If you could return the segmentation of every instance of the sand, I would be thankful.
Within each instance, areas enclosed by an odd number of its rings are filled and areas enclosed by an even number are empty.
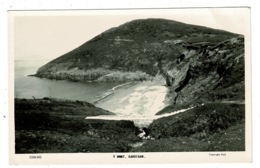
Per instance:
[[[151,81],[146,82],[132,83],[121,87],[112,94],[103,99],[95,104],[96,106],[110,111],[116,114],[121,117],[138,118],[153,116],[160,110],[164,108],[167,104],[165,102],[165,98],[168,91],[168,88],[162,83]]]

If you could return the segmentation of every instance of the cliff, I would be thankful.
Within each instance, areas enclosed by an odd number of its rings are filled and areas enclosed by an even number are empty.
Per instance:
[[[135,20],[124,24],[118,27],[110,29],[97,36],[75,49],[61,56],[38,69],[36,76],[45,78],[78,81],[104,81],[108,82],[121,81],[136,81],[151,80],[158,76],[164,77],[159,79],[165,80],[166,85],[170,87],[170,91],[168,97],[170,102],[174,104],[181,104],[186,102],[201,101],[232,100],[244,100],[244,38],[240,35],[224,31],[198,26],[186,24],[174,21],[161,19],[144,19],[142,20]]]
[[[169,84],[171,87],[171,93],[169,93],[171,98],[174,103],[179,104],[186,102],[190,102],[194,100],[203,102],[212,101],[221,101],[225,100],[227,101],[244,100],[244,94],[245,90],[244,79],[245,74],[244,65],[244,39],[241,35],[236,38],[232,38],[211,46],[207,44],[198,44],[186,45],[186,48],[191,47],[194,49],[188,50],[187,54],[182,54],[176,64],[171,67],[164,66],[163,70],[166,72],[170,80]]]

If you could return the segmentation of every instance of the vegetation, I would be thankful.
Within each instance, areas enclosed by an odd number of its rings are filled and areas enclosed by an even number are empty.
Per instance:
[[[149,80],[157,75],[169,88],[168,99],[175,105],[191,102],[198,101],[204,102],[211,101],[231,100],[244,99],[244,37],[240,35],[220,30],[213,29],[205,27],[186,24],[170,20],[160,19],[141,19],[132,21],[106,31],[71,51],[63,55],[43,66],[38,70],[36,76],[45,78],[78,81],[120,82]]]
[[[166,138],[147,141],[144,145],[138,148],[136,148],[132,149],[132,152],[190,152],[217,151],[245,151],[245,126],[244,121],[241,121],[241,123],[238,123],[221,132],[199,138],[191,136],[190,137],[184,136],[176,137],[172,137]]]
[[[93,105],[86,102],[78,101],[59,100],[47,98],[43,99],[28,100],[24,99],[15,99],[15,149],[16,153],[60,153],[83,152],[125,152],[130,150],[130,143],[138,141],[136,134],[140,131],[134,125],[132,121],[119,121],[97,120],[85,120],[86,116],[105,115],[113,115],[113,113],[97,108]]]
[[[156,120],[148,127],[148,131],[150,136],[155,138],[155,141],[150,141],[146,143],[141,147],[134,150],[135,151],[144,151],[148,152],[163,151],[245,151],[245,108],[243,104],[234,104],[214,103],[210,103],[203,106],[199,106],[182,113],[177,114],[173,116],[161,118]]]
[[[243,101],[245,97],[244,37],[229,32],[162,19],[146,19],[132,21],[106,31],[80,46],[43,66],[38,70],[36,76],[54,79],[61,79],[77,81],[123,82],[131,80],[139,81],[148,80],[156,76],[160,80],[164,80],[169,89],[167,99],[173,104],[156,113],[159,115],[190,107],[195,105],[196,107],[185,112],[155,120],[144,132],[155,140],[148,140],[142,147],[132,148],[131,144],[141,141],[136,135],[140,132],[131,121],[85,120],[85,116],[103,115],[113,115],[113,113],[100,109],[89,103],[78,101],[57,100],[48,98],[35,100],[15,99],[15,108],[16,153],[65,152],[125,152],[132,151],[136,152],[183,151],[245,151],[245,104],[230,103],[230,101]],[[206,104],[201,106],[202,102]]]
[[[45,98],[43,99],[35,99],[31,100],[25,99],[15,99],[15,149],[16,153],[64,153],[87,152],[156,152],[197,151],[245,151],[245,108],[243,104],[211,103],[196,107],[185,112],[155,120],[146,130],[147,135],[155,139],[153,140],[145,140],[144,146],[136,147],[132,145],[143,141],[137,136],[140,132],[132,121],[120,121],[98,120],[94,119],[90,120],[85,119],[86,116],[100,115],[113,115],[113,113],[97,108],[93,105],[86,102],[61,100]],[[163,112],[167,114],[167,107]],[[173,109],[168,108],[169,112]]]
[[[76,68],[80,70],[86,70],[90,69],[103,68],[107,70],[118,70],[124,72],[133,72],[140,71],[148,74],[152,76],[156,75],[159,69],[157,65],[161,62],[172,62],[183,52],[184,48],[179,45],[175,44],[175,41],[183,41],[184,43],[197,42],[211,42],[214,44],[239,35],[221,30],[217,30],[200,26],[186,24],[170,20],[160,19],[141,19],[129,22],[122,25],[104,32],[71,51],[52,61],[39,69],[36,75],[40,77],[48,77],[54,69],[69,70]],[[62,65],[65,63],[70,65]]]
[[[66,80],[75,81],[73,82],[81,81],[85,82],[88,81],[109,82],[121,82],[134,81],[138,81],[151,80],[152,78],[151,76],[143,72],[139,71],[134,72],[124,71],[124,72],[117,70],[111,70],[102,68],[90,69],[85,70],[76,68],[68,70],[60,69],[59,71],[57,67],[50,67],[49,71],[53,71],[50,73],[43,77],[45,77],[51,79],[62,80]],[[61,68],[64,66],[60,65],[59,67]],[[36,75],[32,75],[30,76],[34,76]]]

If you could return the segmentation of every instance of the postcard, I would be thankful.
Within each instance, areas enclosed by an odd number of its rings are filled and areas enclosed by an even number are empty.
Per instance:
[[[25,164],[85,164],[124,163],[128,164],[147,163],[243,163],[252,161],[251,102],[250,8],[192,8],[136,9],[80,10],[40,11],[8,11],[9,31],[9,124],[9,152],[10,164],[20,165]]]

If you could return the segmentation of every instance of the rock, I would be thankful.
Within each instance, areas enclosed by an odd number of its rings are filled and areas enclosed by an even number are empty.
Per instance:
[[[138,134],[139,139],[140,138],[144,138],[145,136],[145,132],[141,132],[143,133]]]

